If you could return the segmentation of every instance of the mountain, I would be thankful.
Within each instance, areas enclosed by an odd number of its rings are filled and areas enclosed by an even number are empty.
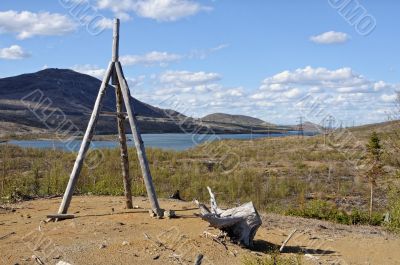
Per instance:
[[[313,132],[322,132],[324,130],[323,126],[310,122],[304,122],[302,125],[304,131]],[[293,125],[291,126],[292,130],[299,130],[300,126],[300,124],[296,124],[298,125]]]
[[[248,116],[242,115],[234,115],[222,113],[215,113],[202,117],[204,118],[201,118],[202,121],[215,122],[232,124],[236,124],[250,126],[274,126],[275,128],[275,125],[266,122],[260,119]]]
[[[12,134],[27,134],[63,132],[67,131],[68,134],[85,131],[94,104],[97,96],[101,81],[91,76],[66,69],[46,69],[35,73],[25,74],[0,79],[0,136],[6,136]],[[256,118],[242,115],[232,115],[220,113],[208,115],[200,119],[191,118],[173,110],[157,108],[131,97],[131,103],[138,120],[141,133],[213,133],[217,134],[226,133],[280,133],[290,129],[289,127],[279,127]],[[115,111],[115,95],[114,88],[109,86],[103,101],[102,114],[99,118],[96,128],[96,134],[117,134]],[[126,132],[130,132],[129,125]]]
[[[0,103],[5,105],[14,101],[19,101],[37,89],[43,92],[43,94],[51,100],[53,107],[57,107],[67,114],[75,115],[79,115],[92,109],[96,97],[101,83],[101,81],[91,76],[78,73],[71,70],[59,69],[47,69],[35,73],[22,75],[0,79]],[[135,111],[139,116],[162,117],[167,117],[165,111],[142,102],[132,97],[132,105],[135,106]],[[110,86],[104,99],[103,104],[103,110],[111,111],[115,111],[115,96],[113,88]]]
[[[97,96],[101,81],[91,76],[64,69],[46,69],[38,72],[0,79],[0,121],[4,123],[1,127],[6,126],[16,128],[18,124],[24,130],[29,131],[29,127],[34,131],[46,131],[50,128],[54,130],[57,124],[62,124],[65,119],[69,120],[81,131],[85,130],[87,124],[95,101]],[[140,124],[144,131],[155,132],[164,130],[155,123],[150,122],[153,119],[169,119],[170,117],[183,116],[174,111],[161,109],[142,102],[132,97],[131,102],[135,112],[140,118]],[[116,132],[115,117],[100,117],[96,130],[99,133],[112,133]],[[114,88],[109,86],[103,101],[102,111],[111,112],[115,112],[115,97]],[[36,106],[38,102],[44,102],[36,110],[31,111],[28,106]],[[46,115],[56,119],[51,126],[48,120],[44,121]],[[58,117],[50,114],[56,109],[60,110]],[[172,126],[173,131],[179,129],[178,126]]]

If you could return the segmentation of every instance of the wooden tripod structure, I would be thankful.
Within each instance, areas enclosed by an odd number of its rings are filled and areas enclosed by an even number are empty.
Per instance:
[[[128,85],[123,73],[121,65],[119,61],[119,19],[114,20],[113,38],[112,61],[110,62],[100,87],[98,95],[84,136],[65,192],[58,213],[61,216],[67,213],[72,197],[74,189],[81,171],[85,157],[90,146],[91,141],[93,137],[96,124],[99,117],[103,99],[110,80],[112,78],[112,85],[115,87],[119,137],[121,156],[122,174],[124,178],[124,183],[126,202],[127,208],[132,208],[131,183],[129,175],[128,155],[124,125],[125,116],[122,112],[122,106],[124,103],[132,133],[147,192],[153,212],[158,216],[162,216],[163,212],[159,206],[148,163],[144,146],[138,126],[138,123],[130,104],[130,94]]]

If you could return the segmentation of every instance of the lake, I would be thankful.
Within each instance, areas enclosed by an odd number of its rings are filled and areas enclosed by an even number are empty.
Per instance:
[[[290,135],[297,135],[297,131],[292,131],[282,134],[221,134],[217,135],[205,134],[182,134],[176,133],[154,134],[142,134],[143,141],[146,147],[153,147],[174,150],[185,150],[195,146],[206,141],[212,141],[226,139],[235,139],[248,140],[266,137],[280,137]],[[8,143],[22,147],[38,148],[57,149],[68,151],[78,151],[82,140],[73,140],[64,142],[60,140],[10,140]],[[119,143],[116,141],[106,140],[108,141],[93,141],[91,145],[92,148],[115,148],[119,147]],[[133,141],[129,141],[128,146],[134,146]],[[127,139],[131,139],[130,134]],[[311,135],[311,133],[307,133],[307,135]]]

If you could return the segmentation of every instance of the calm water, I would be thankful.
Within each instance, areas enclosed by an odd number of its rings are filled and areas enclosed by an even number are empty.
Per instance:
[[[142,134],[143,141],[146,147],[155,147],[164,149],[181,150],[188,149],[206,141],[209,141],[225,139],[253,139],[265,137],[277,137],[289,135],[295,135],[298,133],[294,131],[284,134],[224,134],[218,135],[196,134],[180,134],[176,133],[166,134]],[[13,140],[8,143],[22,147],[58,149],[69,151],[78,151],[82,140],[76,140],[65,142],[57,140]],[[117,141],[93,141],[91,147],[94,148],[116,148],[119,146]],[[128,145],[130,146],[134,146],[133,142],[129,140]],[[130,139],[129,135],[127,139]]]

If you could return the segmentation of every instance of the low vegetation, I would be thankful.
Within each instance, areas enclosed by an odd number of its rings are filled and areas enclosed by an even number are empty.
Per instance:
[[[302,260],[301,256],[295,256],[289,257],[281,256],[278,254],[272,254],[274,255],[263,257],[264,258],[245,257],[242,262],[243,265],[299,265],[304,264],[300,261]]]
[[[365,134],[365,129],[350,131],[344,130],[329,134],[302,138],[296,136],[280,138],[258,139],[250,141],[228,140],[203,144],[189,150],[180,152],[148,148],[148,156],[156,188],[160,197],[167,197],[176,190],[180,190],[181,197],[188,200],[196,199],[208,201],[206,186],[211,186],[218,196],[218,200],[227,205],[232,205],[252,200],[259,210],[333,221],[346,224],[366,224],[379,225],[383,224],[384,214],[388,212],[391,221],[389,227],[394,230],[400,228],[400,201],[399,190],[392,189],[400,184],[397,156],[391,155],[393,144],[390,130],[376,130],[382,150],[380,159],[384,173],[374,177],[373,213],[369,217],[370,191],[370,182],[364,166],[368,161],[367,145],[371,132]],[[0,144],[0,193],[3,200],[15,200],[30,196],[44,196],[64,193],[76,154],[62,151],[21,148],[5,144]],[[93,161],[83,168],[76,190],[77,194],[123,195],[123,189],[118,148],[92,153],[88,161]],[[146,194],[135,150],[130,148],[130,173],[133,179],[132,192],[134,196],[142,196]],[[393,124],[388,128],[397,129]]]

